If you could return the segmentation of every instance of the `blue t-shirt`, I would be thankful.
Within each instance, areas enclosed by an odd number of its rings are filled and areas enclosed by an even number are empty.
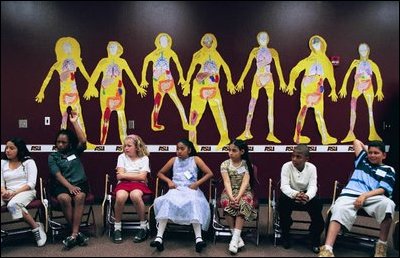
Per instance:
[[[355,169],[352,175],[350,180],[346,186],[342,191],[340,196],[358,196],[363,193],[371,191],[376,189],[381,188],[385,190],[385,196],[391,198],[393,190],[395,183],[395,170],[390,166],[383,164],[378,165],[370,163],[367,156],[367,152],[364,150],[362,150],[355,160]]]

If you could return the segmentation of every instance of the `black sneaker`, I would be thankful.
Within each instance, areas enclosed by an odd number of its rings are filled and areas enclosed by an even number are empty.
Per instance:
[[[69,237],[65,238],[62,242],[64,246],[64,248],[68,250],[72,248],[77,245],[78,245],[77,240],[77,239],[71,236],[67,236]]]
[[[141,228],[134,237],[132,242],[139,243],[147,239],[148,234],[148,230],[143,228]]]
[[[118,244],[121,243],[122,243],[122,234],[121,230],[114,230],[113,235],[113,242]]]
[[[88,237],[82,233],[80,232],[79,231],[76,237],[77,244],[80,246],[85,246],[87,245],[89,241],[89,237]]]

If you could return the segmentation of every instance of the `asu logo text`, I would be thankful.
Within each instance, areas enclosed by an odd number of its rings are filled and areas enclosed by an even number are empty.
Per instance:
[[[222,149],[222,151],[228,151],[228,146],[224,146]]]
[[[317,146],[308,146],[309,151],[311,151],[316,152],[317,150]]]
[[[286,146],[285,151],[288,152],[292,152],[294,150],[294,146]]]
[[[211,146],[202,146],[201,148],[201,152],[202,151],[208,152],[211,151]]]
[[[273,146],[266,146],[264,149],[264,151],[268,152],[272,152],[275,151],[275,147]]]
[[[327,151],[336,152],[338,150],[337,146],[328,146]]]
[[[122,146],[116,146],[116,149],[115,150],[119,152],[121,152],[123,150]]]
[[[96,146],[94,149],[94,151],[105,151],[105,146],[101,145],[100,146]]]
[[[169,147],[167,146],[159,146],[159,151],[169,151]]]
[[[31,151],[41,151],[41,146],[37,145],[32,145],[31,147]]]

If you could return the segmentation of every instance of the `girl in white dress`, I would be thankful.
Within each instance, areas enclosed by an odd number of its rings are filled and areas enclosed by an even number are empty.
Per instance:
[[[156,247],[158,251],[164,251],[163,240],[163,236],[168,220],[174,223],[185,225],[192,224],[196,238],[196,252],[200,252],[206,245],[201,236],[201,230],[207,231],[211,217],[209,204],[203,193],[198,187],[214,176],[211,170],[198,155],[191,141],[184,139],[177,143],[177,156],[170,159],[161,169],[157,175],[163,181],[168,184],[169,191],[165,194],[155,199],[154,203],[155,211],[155,215],[158,225],[157,237],[150,244],[151,247]],[[166,174],[172,169],[173,172],[172,181]],[[199,169],[204,175],[200,178],[197,177]]]

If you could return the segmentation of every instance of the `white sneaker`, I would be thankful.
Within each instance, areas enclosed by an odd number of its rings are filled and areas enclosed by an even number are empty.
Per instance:
[[[245,246],[245,244],[242,238],[240,236],[239,238],[237,246],[238,248],[239,249]]]
[[[41,223],[37,223],[38,227],[32,230],[35,239],[37,243],[38,247],[44,246],[46,242],[47,238],[47,236],[44,230],[43,224]]]
[[[236,254],[238,251],[238,240],[239,239],[235,238],[232,237],[231,241],[230,241],[228,250],[233,254]]]

